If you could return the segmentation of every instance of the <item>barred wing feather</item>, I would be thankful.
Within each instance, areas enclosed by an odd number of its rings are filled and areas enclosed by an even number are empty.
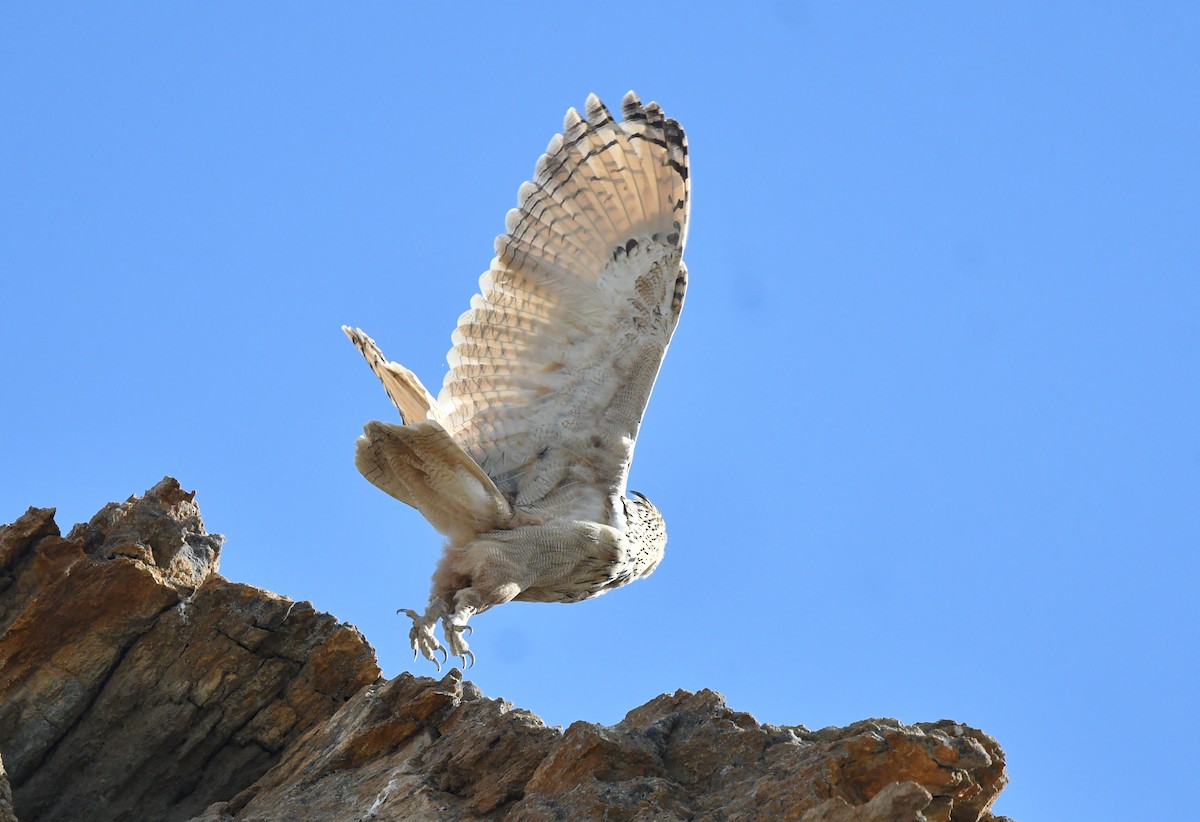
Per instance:
[[[658,370],[679,317],[686,286],[686,270],[681,259],[686,238],[689,198],[687,143],[682,129],[653,103],[644,106],[632,92],[623,99],[623,121],[617,122],[593,94],[586,100],[586,120],[572,108],[535,168],[534,179],[519,188],[518,207],[507,214],[506,232],[496,240],[496,255],[467,311],[459,319],[448,358],[449,368],[433,416],[515,505],[534,514],[607,522],[613,519],[613,499],[623,495],[637,434]]]

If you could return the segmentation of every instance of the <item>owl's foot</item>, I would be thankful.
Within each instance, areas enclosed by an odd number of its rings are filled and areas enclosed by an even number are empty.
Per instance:
[[[460,658],[462,662],[462,667],[464,671],[475,664],[475,657],[464,638],[464,634],[468,635],[474,631],[470,625],[453,625],[447,617],[443,622],[443,632],[450,649],[450,655]]]
[[[434,663],[440,673],[441,665],[447,661],[448,657],[446,650],[434,635],[434,629],[436,625],[436,619],[428,619],[410,609],[398,609],[397,614],[402,613],[410,617],[413,621],[413,626],[409,634],[411,646],[414,651],[414,662],[419,654]],[[441,661],[436,658],[439,650],[443,655]]]

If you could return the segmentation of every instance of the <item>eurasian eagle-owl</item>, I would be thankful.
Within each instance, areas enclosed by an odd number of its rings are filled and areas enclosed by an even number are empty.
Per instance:
[[[632,91],[622,101],[623,120],[617,123],[594,94],[586,98],[586,120],[573,107],[536,165],[533,180],[523,184],[495,245],[496,255],[453,334],[448,373],[436,398],[404,367],[388,360],[361,329],[343,328],[368,361],[401,414],[402,424],[369,422],[357,443],[356,466],[372,484],[420,511],[447,539],[424,614],[403,610],[412,620],[411,647],[440,666],[434,628],[440,619],[450,655],[475,661],[464,637],[469,617],[510,600],[570,602],[591,598],[651,573],[662,559],[667,536],[660,512],[641,494],[626,495],[626,483],[641,420],[683,304],[688,274],[682,261],[689,211],[688,149],[684,131],[654,103],[644,105]]]

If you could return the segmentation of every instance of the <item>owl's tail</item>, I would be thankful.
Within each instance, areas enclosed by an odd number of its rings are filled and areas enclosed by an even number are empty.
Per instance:
[[[438,423],[430,421],[409,425],[397,425],[373,421],[366,425],[356,447],[356,466],[367,480],[393,497],[415,508],[439,531],[457,543],[465,542],[479,533],[507,527],[512,523],[514,512],[510,504],[487,475],[454,441]]]
[[[374,341],[360,329],[342,326],[344,332],[360,351],[373,371],[380,379],[386,392],[399,411],[403,422],[407,424],[419,423],[428,419],[437,420],[436,399],[419,380],[413,372],[397,363],[388,361]]]

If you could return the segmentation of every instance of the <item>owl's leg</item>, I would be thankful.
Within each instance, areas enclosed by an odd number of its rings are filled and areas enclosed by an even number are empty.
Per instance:
[[[474,664],[474,657],[465,638],[472,630],[467,622],[471,617],[495,605],[506,603],[519,594],[523,587],[514,581],[519,575],[519,567],[506,555],[503,537],[493,533],[490,538],[480,538],[465,545],[448,547],[433,576],[430,601],[423,615],[408,609],[399,610],[414,620],[409,636],[415,659],[420,655],[433,662],[439,670],[449,657],[460,657],[464,669]],[[434,629],[440,619],[448,650],[434,636]],[[437,656],[439,652],[443,655],[440,661]]]
[[[520,592],[521,588],[517,583],[482,579],[470,586],[457,591],[454,596],[454,610],[442,618],[443,632],[451,655],[462,659],[464,669],[474,664],[475,658],[464,637],[474,630],[467,624],[470,617],[491,607],[509,602]]]

